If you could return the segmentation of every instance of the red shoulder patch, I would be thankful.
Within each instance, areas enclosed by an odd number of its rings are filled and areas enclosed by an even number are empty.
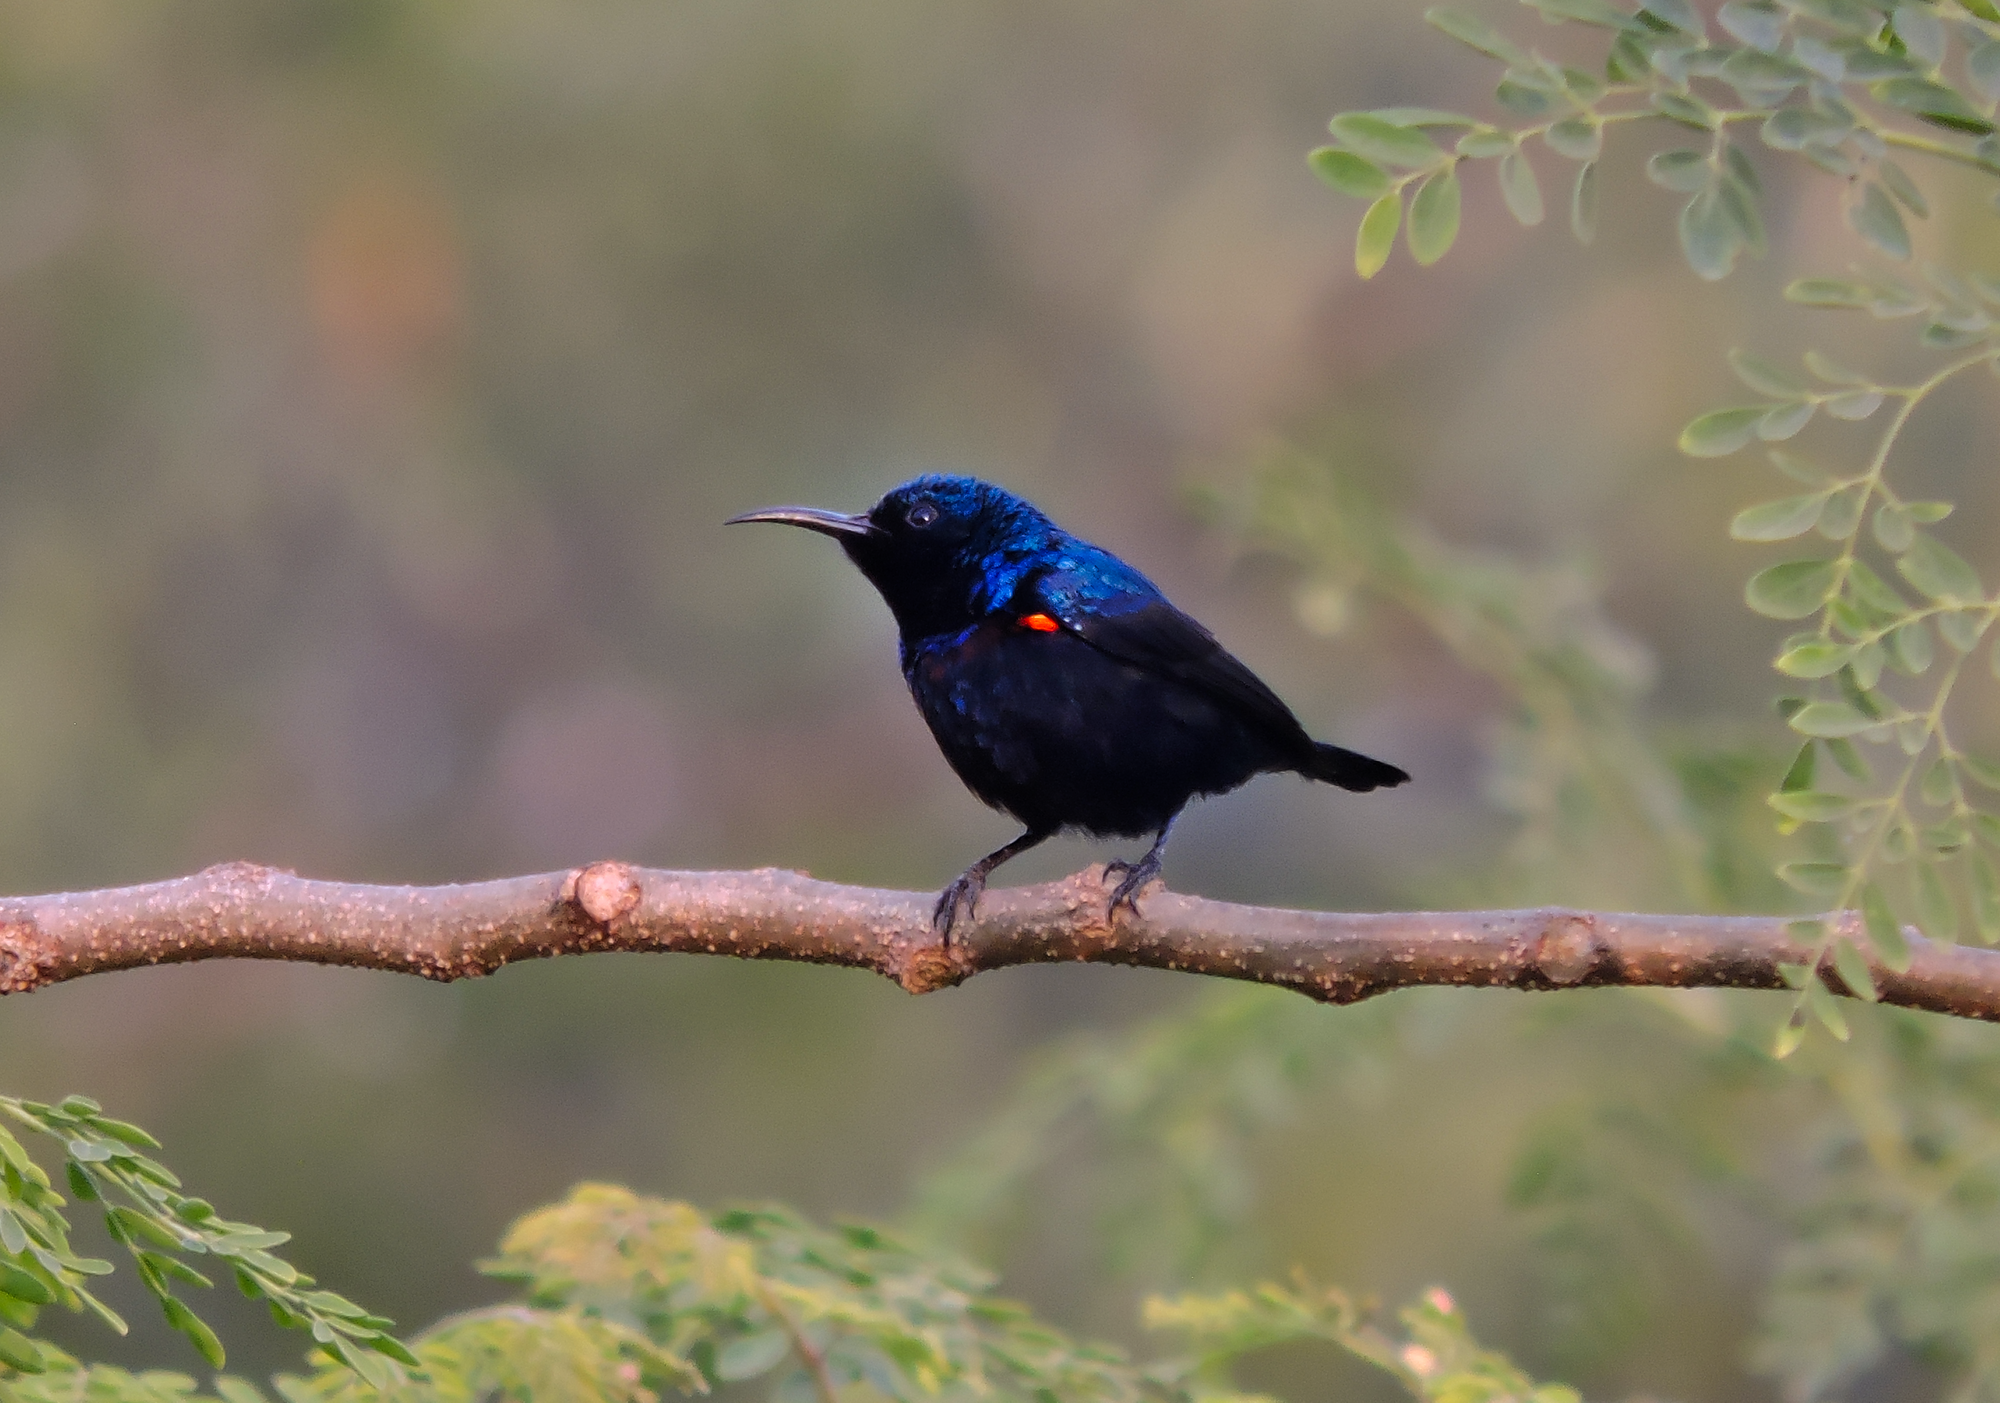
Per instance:
[[[1020,627],[1039,632],[1054,632],[1059,630],[1060,626],[1057,620],[1045,613],[1033,613],[1019,618],[1017,622]]]

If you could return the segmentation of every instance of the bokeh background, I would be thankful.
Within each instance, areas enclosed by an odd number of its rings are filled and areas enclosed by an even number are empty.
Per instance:
[[[1712,288],[1677,262],[1666,195],[1612,162],[1597,245],[1513,225],[1483,172],[1470,181],[1464,239],[1439,267],[1356,279],[1348,246],[1359,209],[1314,182],[1303,160],[1332,111],[1405,102],[1484,109],[1488,65],[1425,28],[1415,6],[1303,0],[795,4],[764,0],[197,0],[9,2],[0,17],[0,885],[14,892],[141,882],[239,858],[355,880],[441,882],[617,857],[672,867],[788,866],[829,878],[932,889],[1013,831],[959,789],[901,691],[886,612],[826,541],[720,521],[780,501],[856,509],[911,473],[940,466],[995,477],[1141,565],[1279,688],[1318,733],[1404,763],[1418,782],[1366,800],[1269,779],[1192,814],[1168,865],[1176,886],[1242,900],[1367,906],[1450,900],[1464,871],[1504,858],[1512,820],[1492,801],[1488,746],[1503,698],[1392,610],[1356,613],[1237,548],[1189,503],[1234,489],[1274,442],[1330,453],[1387,508],[1448,540],[1597,579],[1659,723],[1776,757],[1766,625],[1736,603],[1756,553],[1725,540],[1728,513],[1779,488],[1755,466],[1687,463],[1671,451],[1683,420],[1732,396],[1718,352],[1733,342],[1786,353],[1811,323],[1776,300],[1784,276],[1851,257],[1834,191],[1773,171],[1773,257]],[[446,988],[364,973],[223,964],[104,977],[0,1005],[4,1089],[36,1096],[83,1090],[163,1135],[171,1163],[227,1213],[297,1233],[296,1258],[330,1285],[412,1325],[496,1294],[471,1268],[511,1218],[589,1176],[706,1203],[778,1195],[819,1214],[891,1215],[1051,1041],[1181,1008],[1200,992],[1174,977],[1091,969],[1013,971],[918,1001],[854,973],[598,956]],[[1511,1129],[1561,1089],[1547,1069],[1494,1056],[1497,1000],[1439,995],[1357,1118],[1302,1128],[1274,1150],[1265,1212],[1315,1272],[1387,1296],[1438,1278],[1462,1288],[1499,1343],[1525,1318],[1519,1238],[1501,1206]],[[1022,1250],[1009,1283],[1075,1326],[1130,1333],[1133,1293],[1054,1251]],[[1713,1391],[1738,1361],[1728,1291],[1690,1303],[1662,1367]],[[298,1343],[216,1302],[239,1366],[292,1365]],[[96,1358],[193,1362],[142,1313],[131,1341],[67,1335]],[[1919,428],[1942,461],[1997,426],[1971,399]],[[1067,872],[1103,851],[1068,842],[1009,868],[1021,880]],[[1617,874],[1555,872],[1524,894],[1558,899]],[[1969,467],[1953,485],[1971,517],[2000,505]],[[1946,213],[1926,238],[1976,239]]]

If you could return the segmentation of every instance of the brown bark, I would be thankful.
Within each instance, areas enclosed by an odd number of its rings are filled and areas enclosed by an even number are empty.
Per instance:
[[[1362,914],[1284,910],[1218,902],[1150,888],[1139,915],[1108,923],[1101,867],[1043,886],[989,891],[946,950],[929,927],[932,895],[835,885],[787,871],[679,872],[602,862],[570,871],[443,887],[388,887],[317,881],[250,864],[225,864],[186,878],[134,887],[0,900],[0,993],[25,991],[103,971],[216,958],[280,959],[383,969],[443,980],[486,974],[516,960],[601,950],[695,952],[872,968],[915,994],[953,985],[979,971],[1029,963],[1079,961],[1152,966],[1282,985],[1326,1002],[1347,1003],[1407,985],[1450,984],[1545,990],[1603,985],[1781,988],[1780,964],[1804,956],[1785,918],[1619,914],[1561,910]],[[1911,933],[1912,963],[1900,974],[1875,962],[1872,972],[1884,1002],[2000,1022],[2000,952],[1936,945]]]

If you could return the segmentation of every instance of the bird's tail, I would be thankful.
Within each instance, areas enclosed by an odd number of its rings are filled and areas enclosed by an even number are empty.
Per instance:
[[[1311,779],[1332,784],[1350,791],[1367,792],[1379,788],[1397,786],[1409,780],[1411,775],[1398,767],[1331,744],[1315,743],[1310,757],[1299,768],[1301,773]]]

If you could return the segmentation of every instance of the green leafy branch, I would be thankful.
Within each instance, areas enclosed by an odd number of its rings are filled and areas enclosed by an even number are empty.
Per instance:
[[[92,1312],[121,1335],[128,1329],[123,1319],[88,1288],[87,1281],[113,1272],[111,1261],[79,1255],[70,1244],[69,1204],[25,1150],[16,1130],[55,1140],[63,1149],[65,1182],[75,1202],[99,1205],[108,1234],[128,1252],[139,1279],[160,1304],[169,1325],[186,1337],[211,1366],[221,1368],[225,1351],[214,1333],[175,1292],[175,1285],[213,1286],[187,1259],[206,1257],[227,1270],[246,1297],[265,1300],[279,1324],[308,1331],[329,1356],[374,1378],[386,1379],[385,1358],[414,1366],[416,1358],[387,1331],[392,1324],[332,1292],[316,1289],[312,1279],[273,1253],[290,1235],[220,1218],[206,1201],[184,1194],[178,1177],[144,1152],[160,1147],[143,1129],[109,1117],[88,1097],[72,1096],[55,1105],[0,1096],[0,1368],[29,1376],[46,1372],[61,1353],[27,1335],[42,1308],[52,1305]]]
[[[1899,260],[1912,254],[1902,210],[1925,218],[1929,206],[1914,181],[1887,154],[1891,146],[2000,173],[1993,107],[2000,96],[2000,13],[1991,0],[1910,1],[1887,9],[1853,0],[1729,0],[1715,15],[1721,38],[1688,0],[1650,0],[1634,13],[1602,0],[1523,0],[1551,23],[1577,22],[1612,34],[1600,72],[1593,73],[1529,51],[1477,18],[1440,6],[1425,15],[1443,33],[1506,65],[1494,99],[1526,124],[1508,127],[1451,112],[1408,107],[1340,114],[1330,124],[1336,143],[1311,152],[1311,166],[1333,188],[1370,201],[1356,239],[1356,269],[1370,278],[1385,264],[1408,210],[1406,244],[1418,264],[1431,265],[1448,251],[1460,231],[1460,164],[1492,159],[1506,207],[1523,226],[1542,222],[1545,202],[1528,152],[1532,142],[1578,165],[1569,199],[1572,230],[1586,244],[1595,236],[1598,164],[1606,128],[1651,118],[1708,135],[1707,147],[1660,151],[1646,163],[1653,182],[1687,196],[1677,228],[1686,260],[1703,278],[1724,278],[1743,251],[1765,252],[1760,180],[1732,131],[1753,124],[1767,149],[1797,156],[1849,181],[1848,221],[1869,242]],[[1905,127],[1898,117],[1912,117],[1952,134],[1948,138]],[[1457,132],[1448,151],[1434,134]]]
[[[1873,999],[1860,941],[1898,969],[1908,960],[1900,910],[1934,939],[1954,940],[1965,922],[1984,940],[2000,939],[2000,876],[1984,847],[2000,847],[2000,820],[1974,802],[1980,789],[2000,789],[2000,763],[1969,753],[1947,727],[1947,703],[2000,608],[1969,563],[1930,532],[1952,505],[1905,498],[1885,476],[1891,453],[1914,411],[1942,386],[1983,363],[2000,367],[2000,280],[1929,266],[1920,285],[1873,274],[1795,281],[1786,295],[1800,304],[1922,319],[1921,345],[1958,356],[1917,384],[1884,385],[1811,351],[1803,378],[1753,354],[1732,355],[1736,374],[1765,399],[1700,416],[1683,432],[1681,448],[1703,458],[1794,438],[1818,417],[1860,423],[1895,404],[1866,467],[1841,475],[1774,452],[1776,464],[1811,490],[1748,508],[1731,525],[1738,539],[1781,542],[1815,531],[1840,546],[1834,557],[1789,560],[1758,573],[1746,591],[1750,607],[1773,618],[1818,621],[1781,647],[1778,670],[1813,685],[1780,705],[1804,745],[1771,801],[1788,833],[1812,824],[1841,855],[1783,864],[1779,874],[1795,888],[1861,914],[1853,929],[1801,922],[1801,958],[1787,973],[1799,992],[1778,1046],[1795,1047],[1810,1016],[1844,1039],[1847,1025],[1823,973],[1830,962],[1846,992]],[[1610,32],[1601,74],[1553,62],[1455,10],[1427,12],[1436,28],[1506,65],[1495,100],[1530,123],[1509,128],[1425,108],[1342,114],[1331,123],[1337,144],[1312,153],[1313,167],[1333,186],[1372,200],[1357,239],[1357,265],[1365,277],[1384,265],[1409,196],[1409,249],[1421,264],[1440,258],[1458,233],[1458,164],[1494,157],[1507,206],[1524,225],[1540,222],[1543,201],[1525,150],[1531,140],[1580,165],[1570,203],[1577,236],[1590,237],[1596,164],[1607,126],[1653,117],[1707,134],[1706,147],[1657,151],[1645,167],[1653,182],[1688,197],[1677,222],[1684,257],[1706,279],[1726,277],[1744,250],[1764,251],[1760,182],[1736,134],[1754,125],[1762,144],[1845,180],[1848,224],[1877,251],[1901,262],[1914,254],[1906,217],[1929,217],[1924,191],[1889,154],[1893,147],[2000,174],[2000,13],[1991,0],[1909,0],[1886,6],[1855,0],[1728,0],[1710,22],[1686,0],[1647,0],[1633,13],[1603,0],[1523,0],[1552,23],[1578,22]],[[1870,538],[1922,601],[1914,603],[1864,558]],[[1900,748],[1903,759],[1878,780],[1857,741]],[[1931,680],[1928,691],[1883,681],[1884,671]],[[1448,153],[1431,134],[1459,131]]]
[[[1572,1402],[1571,1389],[1536,1385],[1502,1356],[1479,1347],[1448,1297],[1436,1290],[1403,1312],[1400,1338],[1374,1327],[1344,1295],[1305,1284],[1147,1304],[1147,1324],[1187,1337],[1195,1352],[1143,1366],[1112,1347],[1072,1339],[993,1293],[990,1275],[866,1225],[822,1227],[783,1207],[759,1206],[714,1213],[604,1185],[583,1185],[563,1202],[529,1215],[511,1229],[488,1272],[521,1283],[529,1302],[447,1322],[415,1343],[430,1376],[377,1386],[347,1370],[278,1382],[287,1403],[414,1403],[489,1396],[557,1403],[609,1397],[619,1403],[649,1403],[660,1386],[701,1393],[727,1384],[765,1383],[776,1403],[838,1403],[850,1395],[926,1403],[960,1400],[1061,1400],[1065,1403],[1203,1403],[1234,1395],[1222,1382],[1230,1360],[1268,1345],[1298,1339],[1325,1339],[1392,1373],[1417,1400]],[[489,1340],[498,1325],[512,1321],[512,1339]]]
[[[1875,995],[1857,944],[1864,932],[1886,963],[1904,966],[1909,954],[1897,911],[1909,911],[1926,935],[1946,942],[1959,937],[1963,913],[1982,942],[2000,939],[2000,875],[1985,848],[2000,848],[2000,818],[1978,807],[1980,791],[2000,789],[2000,764],[1967,751],[1947,726],[1948,703],[2000,610],[1969,562],[1926,530],[1951,514],[1951,503],[1906,499],[1886,475],[1893,451],[1916,409],[1949,382],[1984,364],[2000,370],[2000,282],[1931,270],[1929,293],[1888,280],[1809,280],[1788,289],[1795,301],[1894,316],[1924,314],[1923,344],[1963,352],[1917,383],[1885,386],[1810,352],[1809,383],[1760,358],[1739,353],[1731,358],[1738,375],[1766,401],[1705,414],[1685,429],[1680,446],[1698,457],[1729,455],[1755,440],[1782,441],[1798,433],[1822,407],[1834,418],[1861,422],[1894,405],[1863,468],[1842,475],[1776,450],[1772,461],[1809,491],[1747,508],[1731,524],[1738,540],[1788,541],[1815,531],[1838,546],[1835,555],[1788,560],[1759,571],[1745,589],[1749,607],[1771,618],[1815,622],[1783,643],[1774,666],[1811,686],[1808,693],[1780,700],[1789,726],[1806,739],[1770,802],[1790,830],[1819,824],[1843,856],[1787,863],[1779,873],[1801,892],[1862,913],[1858,930],[1802,921],[1803,957],[1787,974],[1800,992],[1778,1045],[1795,1047],[1809,1013],[1842,1039],[1846,1021],[1817,973],[1829,957],[1847,989],[1866,999]],[[1915,603],[1865,558],[1877,550],[1918,598]],[[1858,741],[1889,752],[1890,762],[1880,780]],[[2000,652],[1988,657],[2000,676]]]
[[[1435,1287],[1397,1313],[1404,1331],[1394,1336],[1377,1325],[1343,1292],[1314,1285],[1301,1276],[1289,1286],[1263,1284],[1251,1290],[1148,1300],[1144,1313],[1148,1327],[1184,1334],[1196,1352],[1159,1372],[1181,1379],[1195,1400],[1239,1398],[1227,1381],[1228,1366],[1241,1356],[1274,1345],[1304,1341],[1326,1341],[1392,1375],[1414,1399],[1444,1403],[1578,1403],[1577,1391],[1561,1384],[1537,1384],[1503,1355],[1480,1346],[1472,1337],[1462,1313],[1446,1292]]]

